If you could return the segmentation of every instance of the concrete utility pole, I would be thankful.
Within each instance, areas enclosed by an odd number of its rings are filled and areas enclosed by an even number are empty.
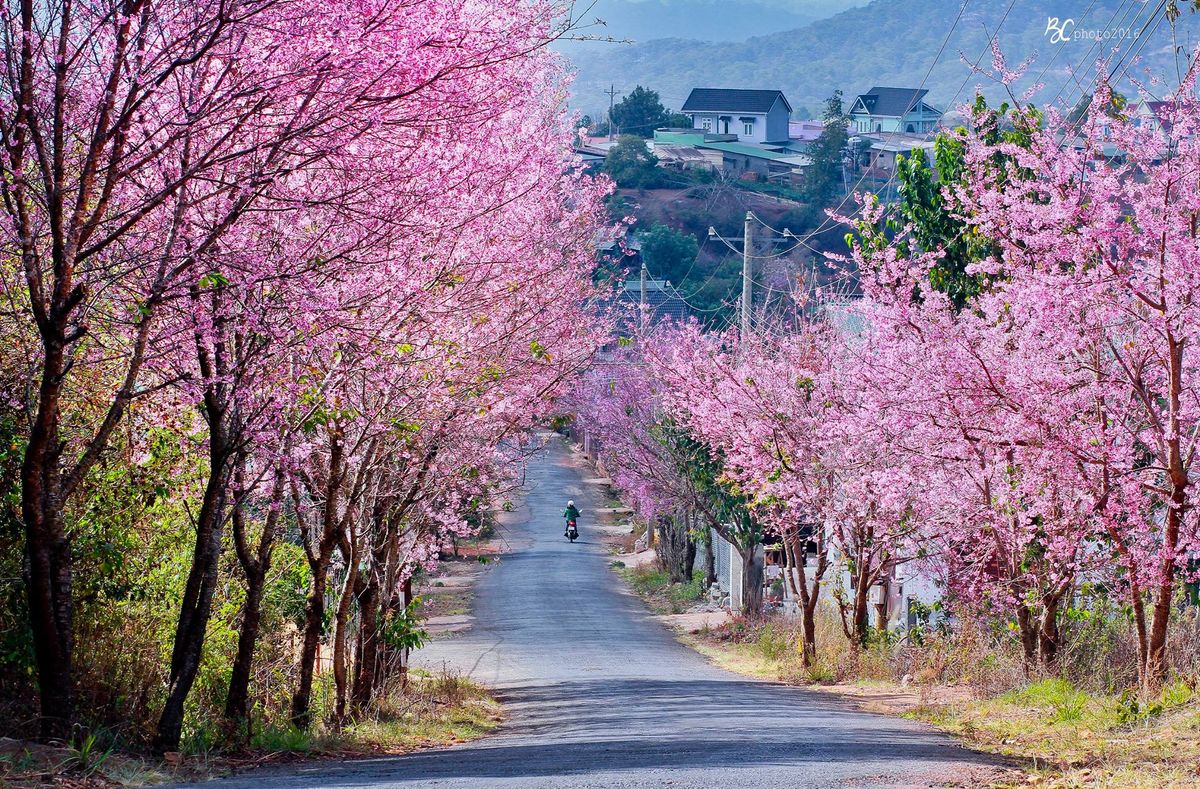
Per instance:
[[[613,121],[612,114],[614,106],[614,101],[616,93],[615,84],[610,84],[610,90],[605,92],[610,98],[610,106],[608,118],[608,138],[610,142],[613,140]]]
[[[644,323],[646,319],[647,293],[647,284],[648,270],[643,260],[641,265],[640,274],[639,308],[640,320]]]
[[[748,210],[745,220],[743,243],[743,257],[740,331],[743,341],[749,336],[751,327],[752,301],[752,243],[754,215]]]

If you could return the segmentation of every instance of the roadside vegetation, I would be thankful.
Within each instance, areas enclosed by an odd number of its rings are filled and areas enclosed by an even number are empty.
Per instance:
[[[184,780],[204,780],[269,764],[304,759],[334,759],[399,754],[462,743],[486,735],[503,721],[501,706],[483,686],[451,673],[433,674],[415,669],[406,688],[392,692],[377,704],[370,715],[341,726],[323,723],[305,731],[289,725],[272,725],[253,734],[247,744],[236,749],[192,739],[184,750],[162,759],[136,754],[115,730],[98,729],[64,747],[30,742],[0,738],[0,786],[29,787],[49,785],[87,787],[144,786]]]
[[[1018,650],[991,639],[972,639],[934,629],[901,641],[899,635],[879,634],[864,648],[855,648],[842,634],[837,614],[826,609],[818,618],[818,658],[806,667],[802,655],[802,633],[797,619],[778,615],[754,619],[737,615],[722,625],[677,632],[679,639],[728,671],[841,696],[868,711],[902,716],[933,725],[977,749],[1007,757],[1021,770],[1010,785],[1060,787],[1192,787],[1200,780],[1200,665],[1195,642],[1176,643],[1172,657],[1176,678],[1151,697],[1120,688],[1127,686],[1129,639],[1093,640],[1101,647],[1068,655],[1059,674],[1028,673]],[[634,592],[656,613],[684,613],[704,592],[697,584],[670,584],[666,572],[651,565],[630,569],[612,563]]]

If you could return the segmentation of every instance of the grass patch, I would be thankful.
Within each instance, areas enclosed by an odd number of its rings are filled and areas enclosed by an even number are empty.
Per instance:
[[[1043,679],[989,699],[968,700],[946,705],[925,705],[914,709],[907,715],[962,737],[976,748],[1026,760],[1035,773],[1059,786],[1152,787],[1196,786],[1200,781],[1200,705],[1193,690],[1182,684],[1171,685],[1156,698],[1136,705],[1140,708],[1157,710],[1153,715],[1130,718],[1130,698],[1084,692],[1061,678]]]
[[[656,614],[676,614],[684,612],[703,597],[702,577],[696,576],[688,583],[672,583],[667,572],[652,565],[644,565],[637,567],[626,567],[623,562],[615,561],[609,564],[618,574],[628,582],[635,593],[644,599]]]

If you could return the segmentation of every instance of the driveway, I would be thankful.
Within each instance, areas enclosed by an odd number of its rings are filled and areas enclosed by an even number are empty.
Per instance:
[[[506,706],[507,722],[491,737],[457,747],[405,756],[307,765],[261,771],[217,782],[222,789],[303,787],[484,786],[629,787],[749,787],[980,786],[996,775],[994,762],[915,722],[862,712],[823,694],[751,680],[716,668],[679,643],[635,598],[621,591],[588,514],[602,505],[603,490],[558,436],[544,436],[547,446],[530,465],[524,498],[501,526],[512,550],[481,578],[475,595],[475,624],[469,631],[434,643],[414,654],[414,664],[434,670],[446,666],[492,686]],[[562,537],[560,513],[569,497],[580,507],[582,540],[571,545]]]

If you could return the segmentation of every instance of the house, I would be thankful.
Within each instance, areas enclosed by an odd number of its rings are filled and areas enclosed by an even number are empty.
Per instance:
[[[1169,134],[1172,129],[1170,114],[1174,107],[1171,102],[1142,100],[1131,103],[1125,110],[1124,114],[1131,119],[1135,127],[1151,129],[1156,132],[1165,132]]]
[[[647,279],[634,278],[625,281],[617,292],[617,300],[619,304],[639,309],[641,304],[645,304],[647,320],[653,325],[666,320],[685,321],[689,314],[688,306],[681,295],[669,280]]]
[[[924,89],[885,87],[874,87],[869,91],[856,97],[851,107],[852,131],[859,133],[894,133],[923,134],[933,131],[943,115],[942,111],[923,100],[928,91]]]
[[[736,141],[756,144],[772,142],[786,143],[789,139],[789,120],[792,108],[780,90],[765,90],[694,88],[682,107],[681,112],[692,117],[692,129],[712,134],[735,136]]]

